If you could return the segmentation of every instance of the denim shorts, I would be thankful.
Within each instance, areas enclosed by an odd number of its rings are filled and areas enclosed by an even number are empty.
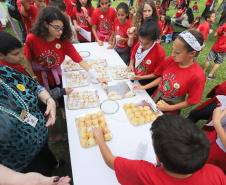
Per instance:
[[[211,49],[208,55],[206,61],[208,62],[212,62],[210,61],[214,60],[215,64],[221,64],[224,60],[226,56],[226,52],[216,52]]]

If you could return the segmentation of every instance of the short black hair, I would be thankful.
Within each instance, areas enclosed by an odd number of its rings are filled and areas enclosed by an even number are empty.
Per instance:
[[[159,27],[157,21],[154,17],[151,16],[151,17],[146,18],[146,20],[144,22],[141,26],[138,32],[138,35],[144,38],[146,38],[151,41],[155,41],[159,39],[160,35],[160,32]]]
[[[216,14],[215,13],[214,11],[209,11],[205,13],[204,18],[207,22],[207,19],[211,17],[212,14]]]
[[[156,0],[156,4],[159,3],[160,3],[161,6],[161,0]]]
[[[162,163],[166,169],[174,173],[181,174],[190,174],[195,172],[201,169],[205,164],[207,160],[209,155],[210,145],[210,141],[202,130],[189,120],[178,115],[174,114],[166,114],[159,117],[154,121],[150,130],[152,131],[152,137],[154,150],[157,156]]]
[[[19,48],[22,48],[22,45],[20,41],[16,38],[10,34],[4,31],[1,31],[0,29],[0,53],[4,55],[5,56],[12,51]]]
[[[197,2],[193,3],[196,4],[197,4]]]
[[[60,11],[65,12],[66,10],[66,6],[63,0],[52,0],[49,2],[49,6],[52,6],[58,8]]]
[[[64,15],[62,14],[60,10],[54,7],[45,7],[40,13],[37,19],[35,24],[30,31],[32,33],[35,35],[43,37],[45,41],[47,39],[49,32],[48,28],[46,28],[45,23],[49,24],[53,22],[54,21],[58,21],[56,20],[62,21],[63,25],[64,29],[65,28],[62,34],[60,39],[61,41],[62,42],[66,40],[70,40],[71,36],[72,38],[72,32],[69,23],[66,19]]]
[[[195,30],[193,30],[189,29],[191,30],[186,30],[188,31],[195,37],[201,46],[202,46],[204,42],[204,38],[202,34],[199,32]],[[179,34],[176,39],[177,39],[181,40],[184,44],[184,48],[188,51],[186,52],[189,53],[195,50],[182,38]],[[197,52],[195,56],[196,57],[197,57],[200,51],[195,51]]]
[[[129,8],[127,4],[123,2],[119,3],[116,9],[118,12],[119,9],[123,9],[126,14],[128,14],[126,18],[127,19],[129,19]]]

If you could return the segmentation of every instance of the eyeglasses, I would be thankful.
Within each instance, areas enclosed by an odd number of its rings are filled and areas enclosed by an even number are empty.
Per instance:
[[[64,31],[65,27],[57,27],[53,25],[50,23],[50,24],[55,30],[55,31],[59,32],[60,30]]]

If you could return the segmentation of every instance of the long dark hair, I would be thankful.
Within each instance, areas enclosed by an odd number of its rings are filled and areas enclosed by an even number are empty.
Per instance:
[[[169,30],[170,26],[172,30],[171,20],[170,16],[165,16],[165,22],[163,30],[164,30],[167,25]]]
[[[35,35],[43,37],[44,40],[46,40],[49,34],[49,30],[48,29],[45,25],[46,22],[48,25],[54,21],[56,21],[58,20],[63,22],[63,25],[65,28],[62,35],[60,39],[62,42],[66,40],[70,40],[72,33],[69,23],[66,19],[64,15],[58,9],[54,7],[45,7],[40,13],[35,24],[30,31],[32,33]]]
[[[129,19],[129,8],[127,4],[123,2],[122,2],[120,3],[119,3],[116,9],[118,12],[119,9],[123,9],[124,11],[127,15],[126,19]]]
[[[194,16],[191,8],[188,8],[186,12],[186,13],[188,17],[188,21],[190,25],[194,20]]]
[[[78,0],[76,0],[76,8],[78,12],[81,12],[81,6],[82,8],[80,1]],[[92,6],[91,0],[87,0],[87,2],[86,7],[87,5],[90,10],[91,10]]]

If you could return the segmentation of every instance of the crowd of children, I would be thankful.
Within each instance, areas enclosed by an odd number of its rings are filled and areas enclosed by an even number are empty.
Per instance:
[[[226,108],[222,112],[215,95],[226,95],[225,82],[217,86],[206,96],[212,99],[191,111],[187,119],[175,114],[180,114],[181,109],[195,105],[201,102],[205,86],[206,79],[215,79],[214,73],[226,58],[226,22],[216,30],[213,36],[218,38],[216,43],[212,46],[202,70],[196,59],[208,39],[210,31],[210,24],[216,20],[216,13],[210,10],[213,0],[207,0],[206,7],[201,16],[197,16],[194,21],[194,14],[199,13],[198,3],[194,2],[193,8],[189,7],[189,0],[178,0],[175,6],[177,13],[172,18],[166,14],[170,4],[170,0],[137,0],[136,7],[136,12],[124,2],[119,3],[115,9],[109,6],[109,0],[98,0],[96,10],[92,5],[91,0],[79,0],[75,1],[65,0],[17,0],[18,9],[25,24],[27,35],[23,52],[26,65],[30,77],[46,89],[52,97],[56,98],[62,113],[62,117],[65,118],[64,103],[62,95],[70,93],[72,89],[62,89],[61,70],[61,65],[67,55],[77,63],[101,84],[108,84],[106,80],[100,77],[82,58],[72,44],[72,34],[79,43],[97,42],[100,47],[107,41],[108,49],[114,49],[120,56],[127,66],[126,70],[135,74],[130,80],[138,80],[140,84],[133,86],[133,90],[146,90],[157,104],[156,108],[164,113],[170,113],[157,118],[151,126],[153,145],[156,155],[158,167],[144,161],[135,161],[113,156],[105,143],[101,128],[94,128],[93,131],[106,164],[115,171],[119,184],[179,184],[183,183],[190,184],[226,184],[226,179],[224,173],[226,173],[226,123],[221,123],[226,114]],[[201,119],[213,120],[213,131],[206,134],[194,124]],[[166,58],[165,52],[161,42],[170,43],[173,39],[172,56]],[[50,141],[66,141],[65,136],[55,134],[54,127],[50,133]],[[0,52],[0,66],[9,63],[8,53]],[[174,36],[173,23],[186,29]],[[205,72],[213,59],[215,64],[209,74],[205,77]],[[81,34],[81,29],[91,33],[90,41]],[[9,51],[19,49],[9,45]],[[14,64],[6,65],[15,68]],[[64,184],[68,184],[68,177],[67,179]],[[0,40],[1,35],[4,31],[0,31]],[[54,97],[56,90],[58,95]],[[3,168],[4,172],[8,170]],[[2,177],[0,173],[0,181]]]

